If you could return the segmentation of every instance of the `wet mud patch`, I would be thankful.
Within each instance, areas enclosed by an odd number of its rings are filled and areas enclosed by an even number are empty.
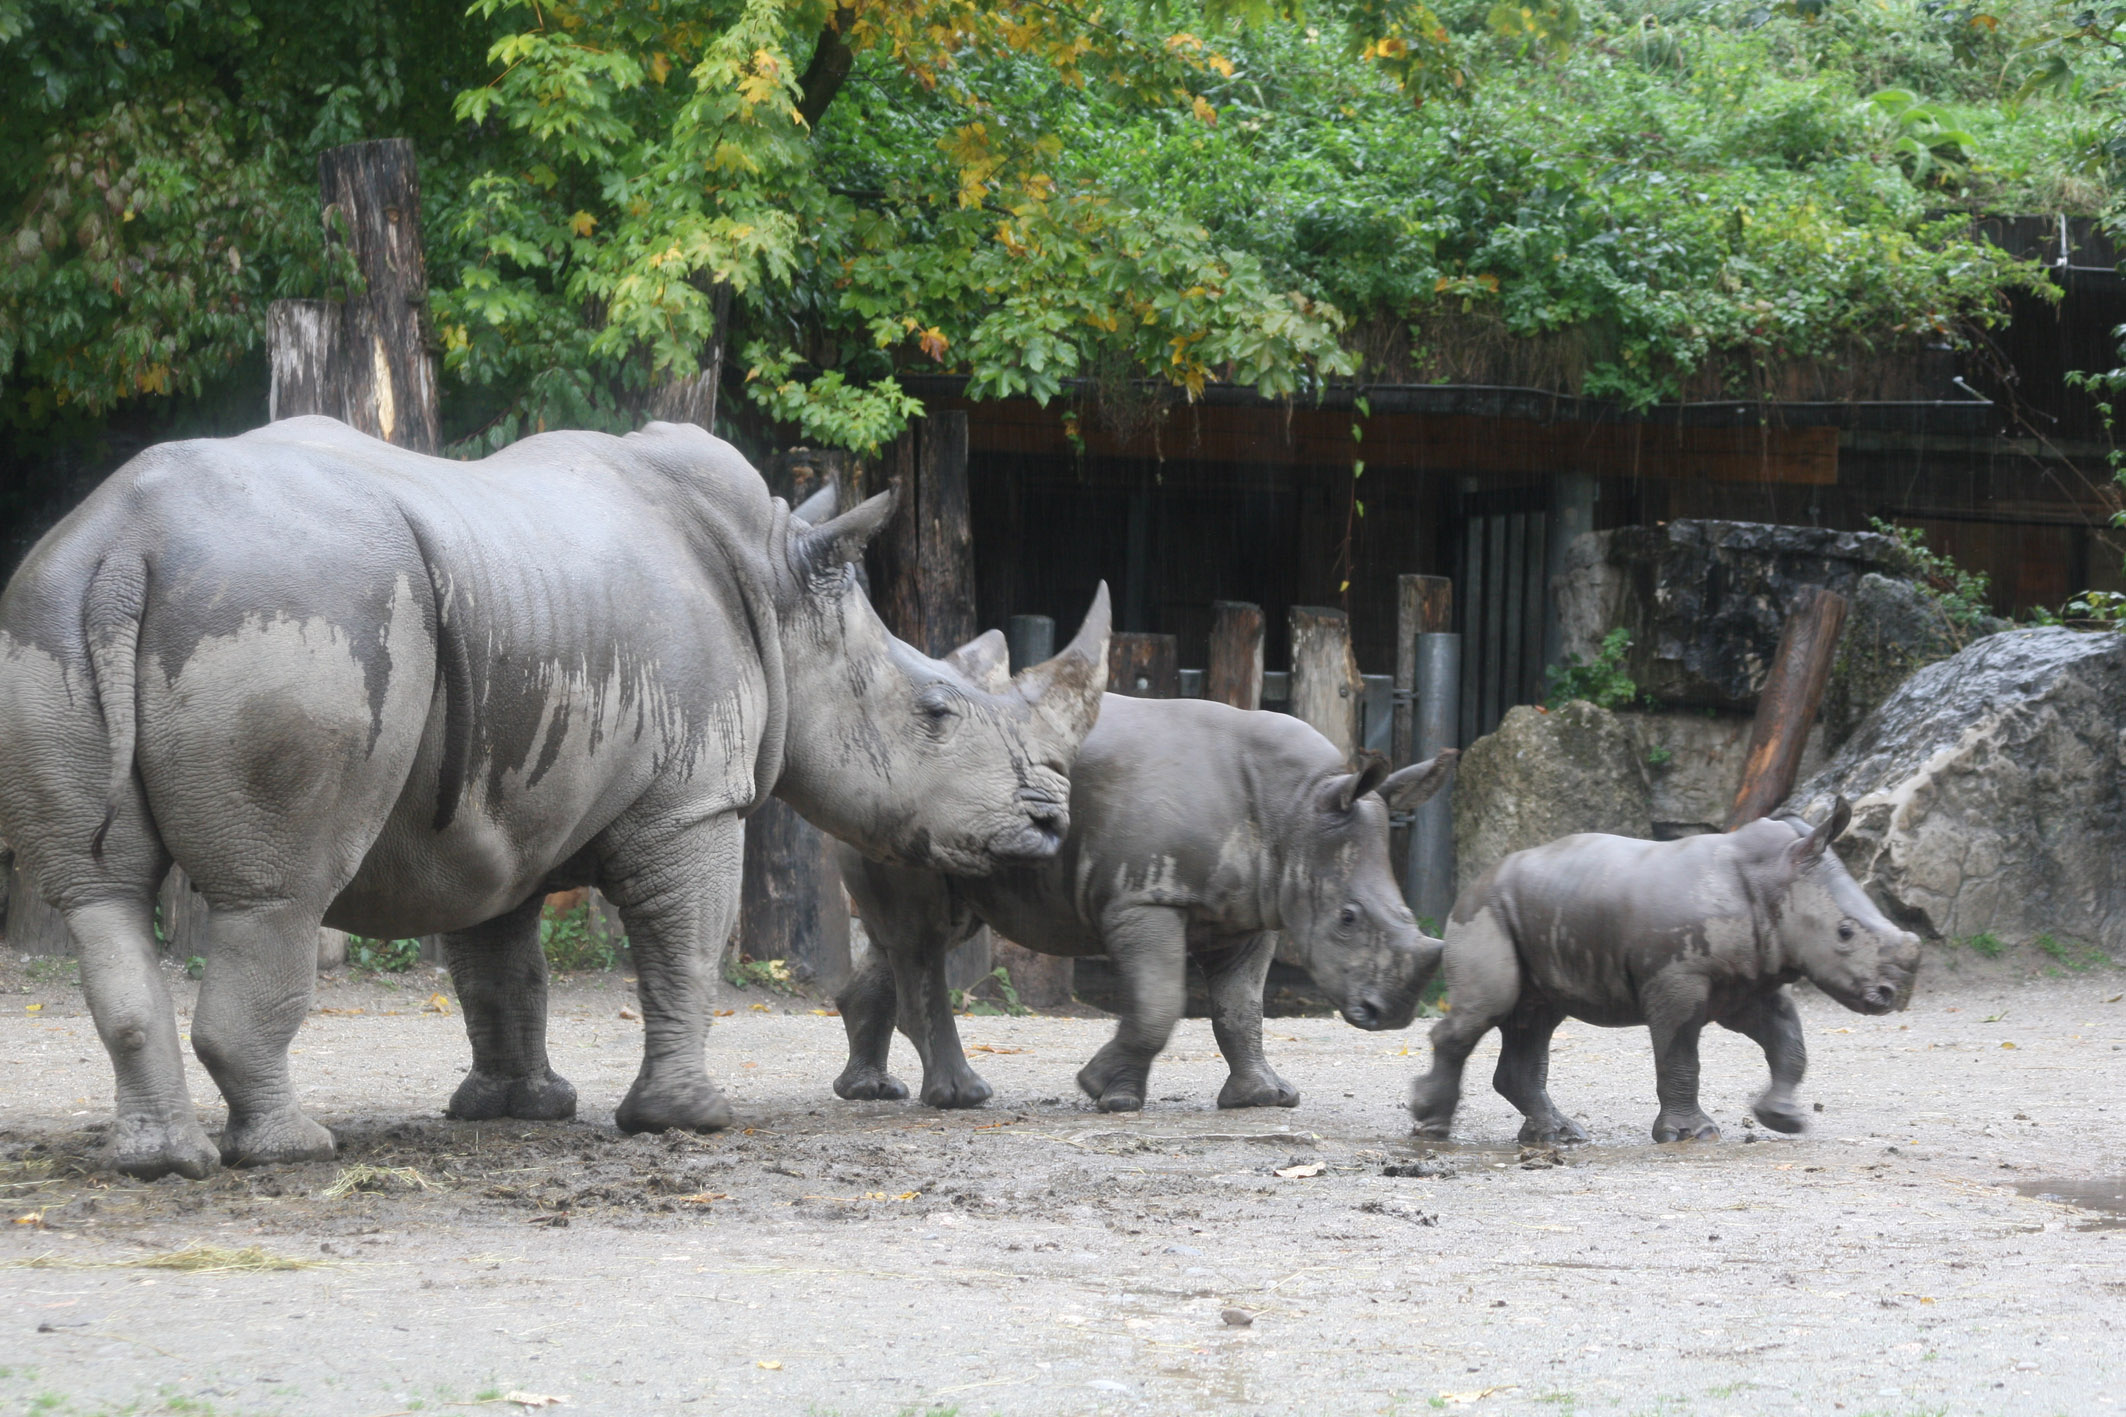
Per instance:
[[[2025,1197],[2089,1212],[2074,1225],[2079,1230],[2126,1230],[2126,1175],[2103,1178],[2032,1180],[2015,1182],[2014,1189]]]

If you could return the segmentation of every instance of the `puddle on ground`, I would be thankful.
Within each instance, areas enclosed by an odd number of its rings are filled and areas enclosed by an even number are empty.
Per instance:
[[[2078,1223],[2075,1228],[2087,1230],[2126,1229],[2126,1176],[2108,1178],[2022,1181],[2014,1184],[2014,1189],[2028,1197],[2095,1212],[2091,1217]]]

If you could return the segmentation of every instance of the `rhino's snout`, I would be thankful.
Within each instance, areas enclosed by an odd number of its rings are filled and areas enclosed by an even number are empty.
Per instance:
[[[1864,1011],[1871,1014],[1889,1013],[1895,1006],[1900,991],[1895,985],[1879,982],[1864,989],[1861,994],[1861,1001]]]
[[[1055,857],[1069,831],[1070,818],[1067,804],[1040,790],[1023,788],[1015,795],[1022,819],[992,846],[999,858],[1015,862],[1037,862]]]
[[[1369,992],[1345,1003],[1341,1011],[1346,1021],[1354,1026],[1370,1031],[1392,1030],[1407,1027],[1414,1015],[1414,1004],[1406,1004],[1381,994]]]

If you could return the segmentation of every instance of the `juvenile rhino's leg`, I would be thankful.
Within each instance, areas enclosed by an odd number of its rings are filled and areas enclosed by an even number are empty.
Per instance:
[[[1763,1049],[1770,1069],[1770,1084],[1752,1103],[1752,1112],[1766,1127],[1785,1133],[1800,1133],[1808,1127],[1794,1094],[1805,1073],[1806,1053],[1798,1010],[1783,986],[1756,994],[1739,1010],[1722,1020],[1723,1025],[1752,1039]]]
[[[209,919],[210,953],[193,1021],[193,1047],[228,1102],[228,1122],[219,1142],[223,1161],[234,1166],[328,1159],[335,1153],[332,1133],[299,1111],[289,1071],[288,1047],[311,1006],[316,973],[316,940],[323,908],[317,903],[279,903],[212,907]]]
[[[909,1096],[907,1086],[888,1071],[896,1014],[896,994],[892,961],[875,940],[835,999],[848,1038],[849,1056],[844,1069],[832,1084],[836,1095],[847,1100],[901,1100]]]
[[[923,1067],[922,1101],[929,1106],[947,1109],[980,1107],[992,1097],[992,1087],[969,1066],[953,1015],[946,975],[946,956],[979,926],[977,921],[962,931],[955,929],[938,942],[920,950],[896,949],[889,954],[897,1003],[899,1028],[916,1047]]]
[[[742,822],[729,812],[681,824],[665,818],[626,822],[610,829],[601,867],[601,888],[619,910],[630,941],[644,1023],[644,1057],[637,1078],[614,1114],[619,1129],[632,1133],[678,1129],[710,1131],[730,1126],[735,1116],[727,1099],[707,1074],[704,1055],[718,956],[736,923],[739,905],[743,843]]]
[[[1204,961],[1209,988],[1213,1034],[1231,1072],[1218,1097],[1218,1107],[1297,1106],[1299,1093],[1268,1066],[1262,1044],[1263,995],[1267,973],[1274,957],[1276,933],[1263,930],[1227,952]]]
[[[120,1172],[148,1180],[172,1173],[199,1180],[219,1165],[220,1155],[200,1123],[188,1090],[172,1003],[157,962],[152,933],[152,903],[144,896],[70,910],[66,921],[75,941],[84,991],[95,1025],[112,1061],[116,1077],[115,1118],[103,1161]]]
[[[1523,1145],[1542,1146],[1588,1141],[1587,1133],[1558,1110],[1546,1090],[1551,1037],[1565,1015],[1549,1003],[1524,1000],[1501,1026],[1501,1053],[1494,1075],[1494,1088],[1525,1115],[1518,1139]]]
[[[1642,1002],[1653,1041],[1660,1108],[1652,1132],[1655,1141],[1716,1140],[1720,1134],[1717,1126],[1699,1105],[1699,1037],[1707,1015],[1704,985],[1695,983],[1661,984],[1650,990]]]
[[[473,1053],[472,1067],[451,1098],[445,1116],[469,1121],[506,1117],[528,1120],[562,1120],[576,1114],[576,1090],[550,1068],[546,1043],[548,970],[538,931],[543,897],[535,895],[515,910],[468,930],[444,935],[446,957],[458,995]]]
[[[1109,956],[1124,977],[1125,1010],[1113,1037],[1078,1074],[1078,1085],[1105,1111],[1137,1111],[1144,1105],[1151,1062],[1166,1045],[1186,1001],[1186,919],[1178,909],[1140,906],[1123,912],[1106,923],[1103,933]]]
[[[1466,924],[1452,923],[1442,958],[1449,1010],[1431,1030],[1432,1068],[1412,1084],[1408,1105],[1417,1135],[1442,1139],[1448,1136],[1461,1094],[1463,1071],[1469,1054],[1488,1031],[1511,1015],[1520,996],[1520,969],[1512,940],[1493,910],[1486,908]]]

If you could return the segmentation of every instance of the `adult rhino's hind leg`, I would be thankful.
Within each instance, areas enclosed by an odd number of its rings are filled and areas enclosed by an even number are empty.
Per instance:
[[[1132,908],[1105,922],[1102,933],[1110,956],[1124,979],[1124,1011],[1113,1037],[1078,1074],[1079,1087],[1105,1112],[1136,1111],[1144,1108],[1151,1062],[1164,1048],[1186,1004],[1186,920],[1178,909],[1146,906]]]
[[[1722,1020],[1723,1025],[1752,1039],[1764,1050],[1770,1072],[1770,1084],[1752,1101],[1752,1113],[1768,1128],[1791,1135],[1807,1129],[1807,1116],[1801,1109],[1795,1095],[1806,1069],[1806,1053],[1799,1013],[1784,987],[1758,992],[1740,1009]]]
[[[1501,1053],[1494,1075],[1494,1088],[1522,1112],[1525,1120],[1517,1139],[1524,1145],[1541,1146],[1583,1143],[1589,1140],[1585,1131],[1559,1111],[1546,1090],[1551,1037],[1565,1015],[1549,1003],[1525,999],[1501,1026]]]
[[[618,908],[630,942],[644,1019],[645,1049],[639,1075],[614,1114],[619,1129],[632,1133],[682,1130],[711,1131],[731,1126],[735,1115],[726,1097],[707,1074],[704,1053],[719,953],[736,923],[739,906],[743,842],[742,821],[728,811],[684,826],[662,821],[634,822],[610,830],[600,886]]]
[[[1432,1069],[1412,1083],[1408,1104],[1416,1135],[1443,1140],[1449,1135],[1459,1102],[1466,1059],[1485,1033],[1511,1015],[1520,995],[1521,974],[1512,939],[1494,910],[1487,907],[1467,922],[1450,922],[1442,960],[1449,1010],[1431,1031]]]
[[[514,1119],[552,1121],[575,1116],[577,1096],[574,1086],[551,1070],[547,1050],[548,965],[538,936],[542,896],[536,894],[512,912],[465,931],[445,935],[445,953],[463,1012],[473,1055],[472,1067],[452,1096],[445,1115],[462,1120]]]
[[[193,1020],[193,1047],[229,1103],[228,1121],[219,1143],[223,1161],[234,1166],[329,1159],[335,1151],[332,1133],[300,1112],[288,1064],[288,1047],[311,1007],[316,971],[316,941],[323,904],[298,902],[212,908],[209,919],[210,954]]]
[[[846,1100],[904,1100],[910,1095],[907,1085],[888,1071],[897,1005],[892,963],[875,941],[858,963],[836,1000],[848,1041],[848,1060],[832,1085],[836,1095]]]
[[[1221,1109],[1266,1106],[1295,1107],[1301,1098],[1298,1090],[1275,1073],[1266,1060],[1262,1042],[1263,997],[1266,978],[1275,950],[1277,934],[1262,930],[1241,942],[1235,948],[1205,961],[1214,1036],[1231,1072],[1216,1101]]]

